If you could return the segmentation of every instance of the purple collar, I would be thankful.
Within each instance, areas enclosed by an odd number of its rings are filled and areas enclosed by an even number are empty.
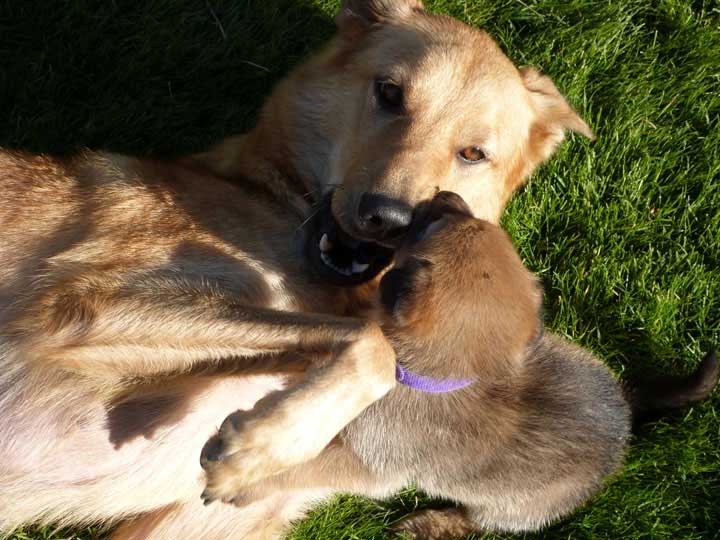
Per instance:
[[[396,366],[396,379],[399,383],[419,391],[430,393],[444,393],[449,392],[467,387],[474,382],[472,379],[436,379],[420,375],[412,372],[404,368],[398,363]]]

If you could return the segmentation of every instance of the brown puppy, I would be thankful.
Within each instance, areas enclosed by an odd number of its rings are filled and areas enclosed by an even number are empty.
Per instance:
[[[201,527],[195,537],[247,538],[247,514],[226,520],[229,510],[195,508],[206,479],[197,459],[204,444],[227,415],[286,385],[283,376],[241,375],[251,368],[288,370],[300,352],[312,366],[306,382],[256,408],[252,419],[224,424],[220,459],[208,464],[210,494],[234,494],[243,484],[314,457],[352,417],[394,385],[394,352],[376,324],[357,318],[365,312],[361,297],[374,287],[352,290],[337,287],[369,283],[383,270],[406,231],[414,208],[443,188],[461,193],[477,215],[496,221],[508,197],[555,148],[568,128],[592,135],[548,78],[530,68],[518,70],[485,33],[444,16],[426,13],[417,0],[346,0],[338,16],[338,34],[325,51],[294,72],[272,95],[255,130],[202,155],[170,161],[143,160],[90,151],[65,159],[0,151],[0,532],[28,522],[104,522],[142,515],[117,535],[141,534],[148,522],[159,526],[171,519]],[[254,509],[270,529],[294,517],[313,493],[303,493],[293,499],[267,500]]]
[[[533,531],[569,513],[598,491],[604,479],[620,467],[630,435],[631,414],[684,405],[707,396],[718,381],[718,364],[710,354],[693,377],[667,379],[662,389],[650,380],[628,397],[606,367],[588,352],[556,336],[542,334],[540,312],[541,292],[535,279],[523,266],[505,232],[491,224],[473,218],[467,205],[453,193],[440,193],[414,225],[393,269],[384,276],[380,284],[383,328],[397,350],[401,384],[361,414],[317,459],[242,491],[233,502],[245,506],[276,491],[289,493],[298,488],[326,488],[372,496],[386,496],[412,483],[431,494],[459,504],[448,509],[420,511],[396,525],[395,530],[416,539],[439,540],[481,531]]]

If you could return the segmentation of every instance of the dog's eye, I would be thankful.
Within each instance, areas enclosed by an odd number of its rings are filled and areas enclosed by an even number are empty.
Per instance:
[[[402,87],[388,80],[376,79],[375,82],[375,92],[378,103],[383,109],[393,112],[398,112],[402,109],[403,103],[403,92]]]
[[[478,163],[486,160],[486,155],[481,148],[475,146],[467,147],[461,150],[458,154],[461,159],[466,162],[472,164]]]

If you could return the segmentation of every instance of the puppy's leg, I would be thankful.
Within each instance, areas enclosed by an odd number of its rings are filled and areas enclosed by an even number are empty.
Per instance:
[[[73,298],[66,289],[59,303],[42,311],[40,320],[24,321],[24,338],[16,344],[40,370],[54,367],[90,378],[99,376],[99,384],[115,378],[146,376],[185,370],[207,359],[237,358],[240,365],[245,365],[249,357],[268,362],[268,368],[281,369],[263,355],[288,351],[309,351],[310,366],[306,381],[298,387],[267,399],[252,414],[238,414],[225,423],[219,438],[221,449],[207,465],[213,496],[220,497],[234,494],[239,487],[316,456],[338,432],[367,406],[381,397],[394,386],[395,355],[377,324],[356,319],[321,315],[283,312],[241,305],[226,297],[175,288],[157,291],[148,287],[140,290],[130,288],[101,295],[96,289]],[[225,483],[230,475],[235,476],[234,482]]]
[[[428,509],[414,512],[393,526],[391,530],[400,537],[409,540],[443,540],[462,537],[478,531],[478,526],[471,518],[467,509],[461,507],[457,508],[437,509]]]

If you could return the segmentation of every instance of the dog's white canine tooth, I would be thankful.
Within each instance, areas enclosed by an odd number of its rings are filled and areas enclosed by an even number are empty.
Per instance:
[[[320,255],[321,259],[325,265],[329,267],[339,273],[345,276],[351,276],[353,272],[349,269],[345,268],[341,268],[336,265],[331,261],[330,257],[323,252],[321,252]]]
[[[327,233],[326,233],[322,235],[322,236],[319,243],[319,247],[322,252],[327,252],[331,250],[333,246],[332,242],[328,239]]]
[[[352,273],[356,274],[365,272],[369,267],[369,264],[362,263],[356,262],[358,261],[353,260],[352,267]]]

